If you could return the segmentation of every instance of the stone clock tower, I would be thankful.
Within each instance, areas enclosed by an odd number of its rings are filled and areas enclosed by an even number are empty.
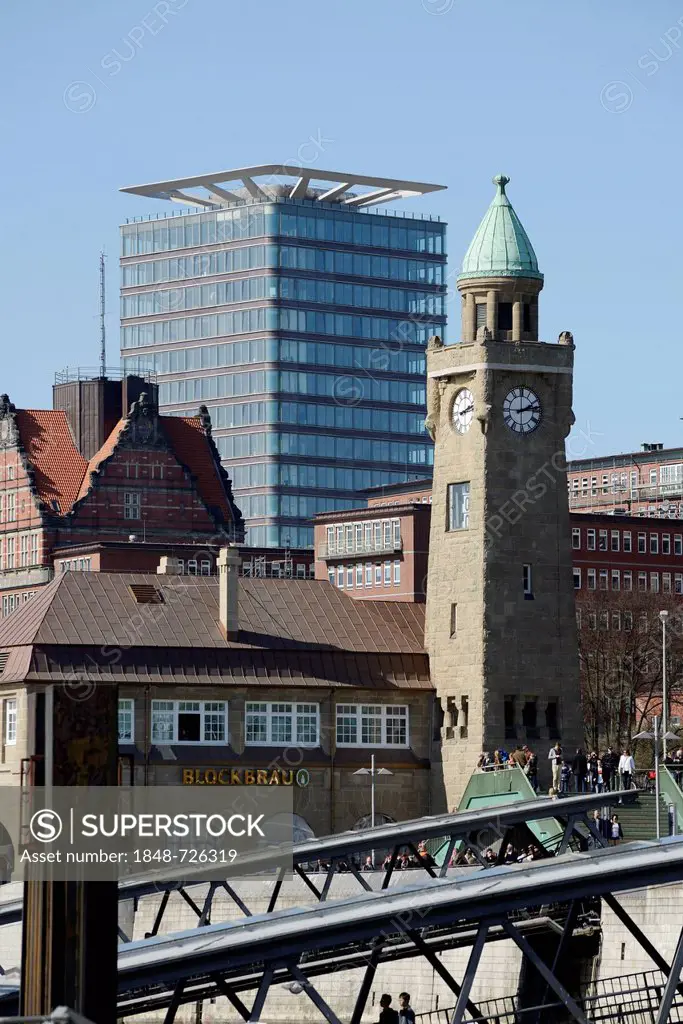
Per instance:
[[[539,782],[546,792],[551,780],[547,752],[557,738],[571,757],[582,742],[577,646],[564,441],[573,423],[572,402],[573,338],[565,331],[555,345],[538,340],[538,299],[543,283],[534,250],[504,191],[509,178],[496,176],[497,193],[468,250],[458,282],[462,300],[462,342],[445,348],[436,337],[428,347],[428,428],[435,441],[435,454],[425,636],[431,673],[444,713],[442,744],[445,797],[450,810],[456,806],[481,752],[527,743],[539,756]]]

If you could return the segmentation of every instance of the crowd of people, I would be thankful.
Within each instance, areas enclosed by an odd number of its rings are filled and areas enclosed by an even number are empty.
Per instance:
[[[549,750],[548,759],[551,764],[553,790],[563,797],[571,792],[582,793],[606,793],[632,789],[636,770],[633,756],[629,748],[624,748],[620,754],[608,746],[601,754],[595,750],[586,752],[580,747],[573,753],[565,751],[558,740]],[[480,755],[476,768],[485,771],[518,768],[524,772],[534,791],[538,793],[538,755],[531,750],[528,745],[517,745],[511,753],[503,749],[494,750],[493,754],[485,752]],[[667,755],[663,762],[672,772],[679,787],[683,781],[683,747]]]

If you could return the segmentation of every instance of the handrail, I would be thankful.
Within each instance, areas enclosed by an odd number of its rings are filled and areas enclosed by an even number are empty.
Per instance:
[[[683,794],[673,775],[667,766],[660,765],[660,792],[670,806],[674,807],[675,821],[675,830],[677,834],[683,833]]]

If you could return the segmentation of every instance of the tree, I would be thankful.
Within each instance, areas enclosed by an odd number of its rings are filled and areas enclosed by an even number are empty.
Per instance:
[[[683,675],[683,618],[681,606],[674,596],[639,592],[596,590],[577,594],[577,617],[582,700],[587,749],[598,750],[609,744],[615,750],[631,745],[631,736],[647,727],[652,716],[662,712],[662,629],[659,617],[660,610],[668,610],[667,635],[667,674],[669,698],[681,693]]]

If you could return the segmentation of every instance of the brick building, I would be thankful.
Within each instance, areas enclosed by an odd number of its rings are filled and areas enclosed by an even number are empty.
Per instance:
[[[70,570],[154,572],[163,554],[180,559],[187,573],[212,573],[219,544],[244,539],[242,516],[233,499],[232,488],[213,440],[211,421],[204,406],[196,416],[159,416],[156,384],[131,375],[120,379],[91,377],[78,373],[58,375],[52,410],[16,409],[7,396],[0,397],[0,606],[3,618],[28,599],[56,573]],[[270,549],[267,558],[250,548],[245,555],[244,571],[252,575],[307,575],[313,554]]]
[[[355,827],[370,814],[369,780],[353,772],[370,764],[371,753],[392,772],[377,785],[376,821],[398,820],[430,813],[430,770],[437,713],[422,638],[424,617],[422,606],[382,601],[359,603],[317,581],[240,579],[233,598],[227,592],[218,600],[226,578],[174,575],[174,561],[166,558],[155,575],[69,572],[56,576],[28,605],[0,625],[0,780],[9,786],[29,777],[38,784],[48,752],[55,764],[83,765],[96,759],[106,721],[100,702],[118,684],[120,778],[123,782],[144,785],[258,784],[275,769],[283,785],[292,785],[298,827],[323,834]],[[74,708],[83,730],[73,735]],[[53,736],[54,750],[45,752],[45,735]],[[55,724],[52,731],[42,726],[47,714]]]
[[[376,489],[376,496],[368,497],[368,507],[361,512],[329,514],[317,517],[315,526],[316,548],[315,574],[317,579],[326,579],[358,599],[377,598],[424,601],[431,502],[431,481],[425,480],[414,484]],[[610,512],[571,512],[570,521],[574,587],[581,595],[596,590],[620,591],[683,596],[683,519]],[[394,562],[399,562],[398,578],[411,585],[395,586],[393,572]],[[365,530],[371,522],[373,527],[368,534],[370,548],[365,541]],[[367,564],[374,567],[374,573],[366,573]],[[377,522],[382,524],[381,532],[375,534]],[[385,537],[392,543],[387,547]]]
[[[577,511],[618,511],[667,518],[683,518],[683,448],[664,449],[660,443],[643,443],[641,451],[573,461],[568,464],[568,480],[570,508]]]

